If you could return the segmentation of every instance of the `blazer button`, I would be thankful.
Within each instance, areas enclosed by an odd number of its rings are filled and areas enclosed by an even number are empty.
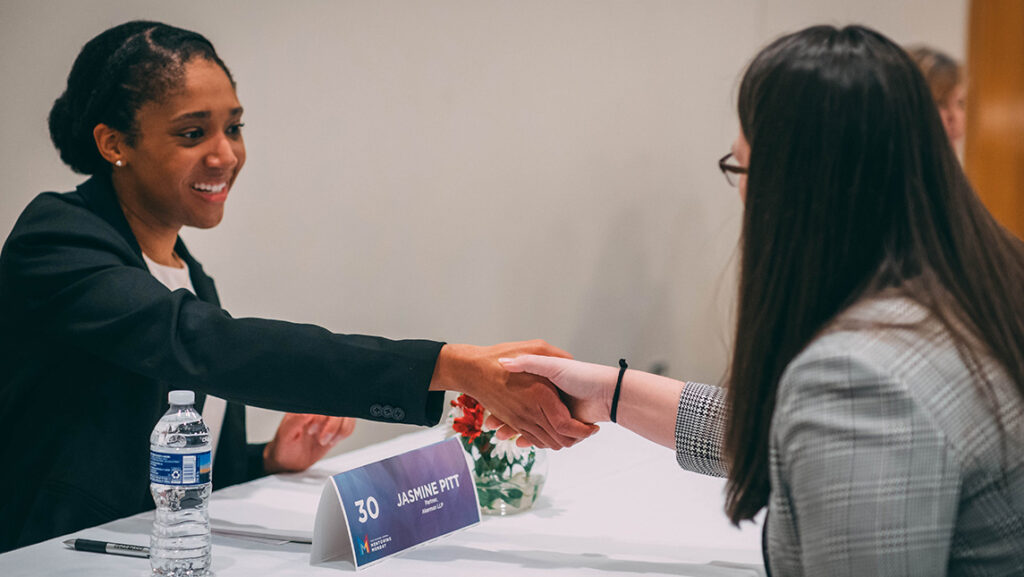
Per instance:
[[[370,415],[377,418],[381,417],[383,413],[383,408],[378,404],[373,404],[370,408]]]
[[[399,422],[404,420],[405,414],[403,409],[399,408],[394,408],[392,416],[393,416],[394,420]]]
[[[385,405],[383,408],[382,412],[382,416],[386,418],[392,418],[393,410],[393,408],[389,405]]]

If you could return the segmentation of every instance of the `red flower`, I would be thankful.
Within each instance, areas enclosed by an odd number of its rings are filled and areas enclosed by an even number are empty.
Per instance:
[[[462,416],[455,418],[453,422],[453,429],[461,435],[471,441],[477,438],[481,434],[484,416],[484,408],[475,399],[470,396],[462,393],[456,400],[451,402],[451,406],[461,409]]]

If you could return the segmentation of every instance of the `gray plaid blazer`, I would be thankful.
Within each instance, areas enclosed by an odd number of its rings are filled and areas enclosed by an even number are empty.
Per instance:
[[[773,576],[1024,576],[1024,401],[1003,371],[990,358],[980,360],[990,386],[971,374],[947,332],[919,306],[906,299],[889,297],[860,302],[792,361],[781,378],[770,434],[770,512],[765,530],[770,569]],[[680,398],[676,429],[676,458],[683,469],[723,477],[728,473],[721,457],[725,403],[724,388],[688,382]],[[908,325],[880,328],[869,324],[879,322]]]

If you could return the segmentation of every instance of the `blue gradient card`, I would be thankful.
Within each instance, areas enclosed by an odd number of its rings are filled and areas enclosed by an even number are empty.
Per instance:
[[[311,562],[316,563],[331,560],[342,556],[351,558],[356,568],[361,568],[397,553],[479,523],[480,515],[476,492],[463,449],[456,437],[335,475],[325,485],[317,513]]]

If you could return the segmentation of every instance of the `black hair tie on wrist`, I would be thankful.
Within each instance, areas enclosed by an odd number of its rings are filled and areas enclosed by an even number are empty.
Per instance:
[[[613,423],[617,422],[617,408],[620,396],[623,377],[626,370],[628,368],[625,359],[619,359],[619,365],[620,369],[618,375],[616,384],[612,400],[610,414],[610,419]]]

